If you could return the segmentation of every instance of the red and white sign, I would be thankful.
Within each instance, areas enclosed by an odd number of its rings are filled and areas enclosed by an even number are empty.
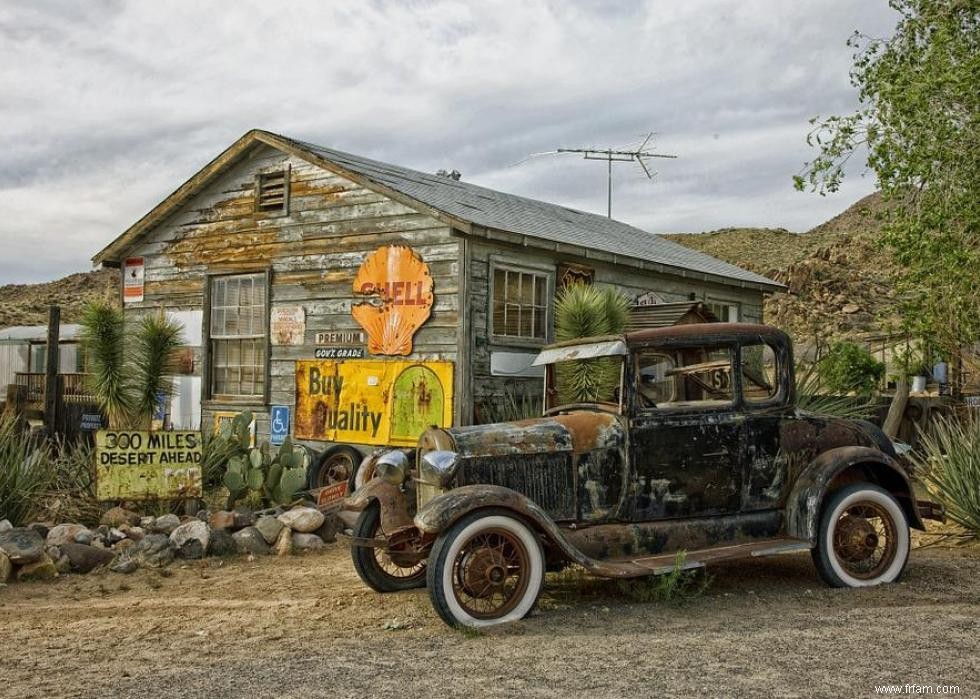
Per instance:
[[[326,514],[341,509],[344,499],[347,495],[348,483],[345,481],[328,486],[321,489],[317,492],[317,509]]]
[[[123,297],[124,303],[139,302],[144,301],[144,287],[145,271],[144,258],[140,257],[126,259],[123,266]]]

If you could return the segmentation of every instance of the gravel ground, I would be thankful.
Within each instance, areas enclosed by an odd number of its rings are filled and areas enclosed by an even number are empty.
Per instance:
[[[110,574],[66,577],[52,583],[13,585],[0,589],[0,697],[179,697],[183,699],[239,697],[486,696],[500,697],[579,696],[835,697],[874,696],[874,684],[958,685],[961,697],[980,694],[977,669],[980,656],[980,552],[975,548],[930,548],[914,550],[903,582],[869,590],[830,590],[820,584],[808,556],[799,555],[714,566],[708,592],[682,606],[630,601],[614,583],[566,574],[551,577],[537,613],[523,622],[480,635],[447,629],[431,610],[425,590],[377,596],[356,579],[346,550],[335,545],[324,552],[300,558],[201,563],[161,573],[143,570],[127,577]]]

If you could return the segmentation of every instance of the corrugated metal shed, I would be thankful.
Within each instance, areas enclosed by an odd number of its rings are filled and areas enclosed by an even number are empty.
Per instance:
[[[627,331],[674,326],[680,324],[706,322],[718,322],[719,320],[703,302],[686,302],[663,303],[635,306],[631,307],[630,320],[627,326]]]

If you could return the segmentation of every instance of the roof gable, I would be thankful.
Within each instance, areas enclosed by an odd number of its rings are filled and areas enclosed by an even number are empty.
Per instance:
[[[773,290],[783,288],[779,283],[616,220],[554,204],[522,197],[437,175],[425,173],[257,130],[247,133],[95,256],[94,263],[117,260],[132,244],[234,163],[255,144],[263,143],[300,157],[468,232],[475,226],[566,246],[601,251],[620,263],[635,260],[672,269],[676,275],[687,276],[692,272],[716,278],[722,282]]]

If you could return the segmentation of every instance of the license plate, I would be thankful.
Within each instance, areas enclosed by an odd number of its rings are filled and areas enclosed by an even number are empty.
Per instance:
[[[348,486],[348,482],[341,482],[320,489],[317,494],[316,506],[322,512],[326,513],[335,511],[341,508],[343,501],[347,494]]]

